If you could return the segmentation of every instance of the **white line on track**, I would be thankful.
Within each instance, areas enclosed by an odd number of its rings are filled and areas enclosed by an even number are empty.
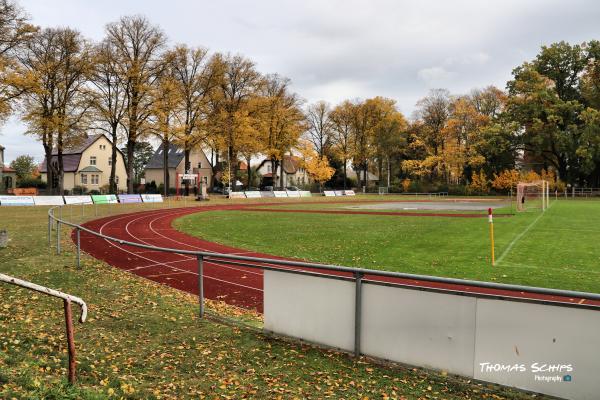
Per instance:
[[[166,265],[162,262],[155,260],[149,258],[141,255],[138,255],[106,239],[104,239],[108,244],[124,252],[128,253],[132,255],[149,261],[153,263],[158,263],[158,265],[163,265],[182,272],[187,272],[197,276],[198,274],[197,272],[189,271]],[[228,281],[211,276],[206,274],[202,275],[208,279],[209,279],[233,285],[242,287],[253,290],[262,292],[264,290],[261,289]],[[111,223],[132,216],[130,215],[112,219],[104,223],[100,228],[99,232],[102,234],[106,226]],[[144,213],[144,215],[134,219],[136,220],[141,219],[149,214]],[[135,238],[134,236],[130,235],[131,236]],[[172,214],[176,214],[175,212]]]

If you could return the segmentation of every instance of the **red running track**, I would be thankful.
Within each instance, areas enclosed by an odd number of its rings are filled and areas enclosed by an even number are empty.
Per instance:
[[[208,241],[182,233],[172,227],[173,220],[187,214],[220,210],[243,210],[259,204],[246,204],[244,205],[227,205],[205,206],[196,208],[164,209],[106,217],[84,223],[84,227],[115,238],[148,245],[194,251],[202,251],[277,259],[283,258],[235,248]],[[196,258],[192,256],[148,250],[128,245],[123,245],[97,237],[86,232],[81,232],[80,238],[83,251],[116,267],[154,281],[194,294],[198,294],[198,266]],[[221,264],[217,261],[204,261],[204,284],[205,296],[210,299],[221,300],[232,305],[263,311],[263,287],[262,270],[243,266]],[[365,279],[399,284],[409,286],[521,298],[538,299],[557,302],[600,305],[600,302],[581,299],[542,295],[524,292],[480,288],[462,285],[444,284],[404,279],[366,275]],[[332,275],[349,275],[332,271]]]

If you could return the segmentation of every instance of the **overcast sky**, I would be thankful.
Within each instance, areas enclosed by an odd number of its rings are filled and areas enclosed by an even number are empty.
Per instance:
[[[504,88],[513,68],[535,56],[541,46],[562,40],[577,43],[600,38],[600,2],[592,0],[539,0],[491,1],[361,0],[240,0],[234,1],[184,0],[19,0],[36,24],[42,26],[71,26],[93,40],[102,39],[105,24],[128,14],[143,14],[164,30],[171,42],[206,47],[212,51],[240,53],[255,61],[259,70],[264,73],[276,72],[291,79],[295,91],[307,101],[325,100],[334,104],[346,98],[366,98],[379,95],[395,99],[401,111],[410,117],[417,101],[432,88],[447,88],[455,95],[492,84]],[[6,156],[9,161],[21,154],[34,155],[39,162],[44,158],[41,144],[22,135],[25,128],[15,118],[0,128],[0,143],[6,147]]]

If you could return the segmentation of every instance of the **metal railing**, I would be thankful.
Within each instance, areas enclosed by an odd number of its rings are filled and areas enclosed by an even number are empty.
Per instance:
[[[75,381],[76,365],[76,356],[73,327],[71,303],[79,304],[81,311],[79,322],[81,323],[85,322],[87,315],[87,306],[84,300],[78,297],[74,296],[49,288],[30,282],[16,278],[0,273],[0,282],[3,282],[31,290],[47,295],[58,298],[63,299],[63,305],[65,318],[69,361],[68,364],[68,380],[72,385]]]
[[[209,261],[216,265],[232,265],[263,270],[269,270],[295,274],[318,276],[323,278],[351,280],[355,282],[355,343],[354,354],[360,356],[361,309],[362,283],[366,281],[372,283],[389,285],[389,282],[373,280],[372,277],[387,278],[396,278],[407,281],[415,281],[439,284],[518,293],[522,292],[568,299],[590,300],[600,302],[600,294],[575,291],[478,281],[413,274],[306,262],[225,254],[207,251],[188,250],[155,246],[121,239],[102,234],[75,223],[64,220],[55,216],[54,211],[62,206],[49,208],[48,244],[51,243],[52,222],[55,221],[57,230],[56,249],[60,253],[60,226],[64,225],[75,229],[75,238],[77,267],[80,268],[80,254],[81,250],[80,237],[81,231],[115,243],[160,252],[193,256],[197,261],[199,288],[199,316],[203,319],[205,311],[204,304],[203,271],[204,262]],[[467,296],[500,298],[519,301],[546,303],[575,307],[587,307],[600,308],[600,305],[594,305],[563,301],[538,299],[532,297],[514,296],[466,291],[462,292],[458,289],[448,289],[405,284],[403,286],[417,290],[434,290],[448,292],[458,292]],[[364,276],[371,278],[367,281]]]

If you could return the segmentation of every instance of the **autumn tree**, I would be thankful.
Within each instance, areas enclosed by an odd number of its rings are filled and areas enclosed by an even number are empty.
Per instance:
[[[283,160],[285,155],[297,144],[301,134],[306,130],[305,120],[301,108],[301,102],[298,96],[289,90],[289,79],[276,75],[268,75],[265,80],[259,106],[260,110],[261,130],[265,134],[263,151],[270,161],[275,185],[276,174],[278,167],[282,168],[279,177],[281,189],[284,185]]]
[[[312,144],[316,152],[317,152],[321,158],[329,153],[332,146],[334,137],[333,128],[333,124],[330,117],[331,111],[331,107],[326,101],[318,101],[317,103],[311,104],[306,108],[305,115],[307,130],[305,136]]]
[[[114,44],[106,39],[95,47],[92,58],[94,67],[90,75],[90,81],[92,85],[91,95],[94,113],[94,121],[91,129],[98,129],[109,135],[112,141],[111,156],[111,168],[109,180],[109,193],[117,193],[116,174],[116,168],[118,152],[118,143],[120,139],[120,132],[125,121],[127,110],[126,79],[120,71],[119,60]]]
[[[28,42],[27,47],[20,58],[23,74],[29,76],[27,94],[23,103],[23,118],[29,126],[28,132],[39,138],[42,142],[46,156],[46,166],[49,186],[52,191],[55,187],[63,193],[63,152],[68,148],[76,145],[84,138],[86,113],[91,104],[85,89],[90,69],[89,45],[78,32],[68,28],[48,28],[39,32]],[[56,165],[53,161],[52,149],[56,147]]]
[[[19,73],[18,55],[22,51],[24,46],[31,38],[37,29],[28,22],[28,18],[24,11],[14,2],[10,0],[0,0],[0,122],[4,122],[11,112],[11,106],[15,99],[25,91],[29,89],[28,80],[29,77]]]
[[[164,47],[166,39],[160,28],[152,25],[144,16],[124,16],[119,21],[111,23],[106,26],[106,40],[114,49],[117,60],[118,71],[117,72],[125,84],[126,110],[126,118],[123,126],[125,131],[127,152],[127,182],[128,192],[133,193],[133,166],[135,143],[139,140],[146,122],[150,115],[152,88],[162,68],[159,57]]]
[[[344,101],[333,109],[330,114],[331,127],[332,131],[332,148],[334,156],[338,158],[342,164],[343,184],[343,188],[346,189],[347,183],[347,166],[348,162],[352,157],[352,148],[354,112],[355,105],[347,100]]]
[[[332,177],[336,170],[330,166],[326,155],[320,155],[313,146],[312,142],[304,140],[299,142],[298,149],[302,155],[302,165],[311,179],[319,184],[320,192],[322,189],[322,185]]]
[[[217,62],[216,58],[210,57],[206,48],[190,48],[184,45],[179,45],[169,52],[170,67],[181,101],[181,112],[182,135],[179,140],[184,152],[184,168],[185,172],[191,172],[190,153],[192,149],[199,146],[207,140],[208,134],[206,127],[210,110],[210,96],[220,82],[219,78],[222,74],[221,68],[224,64]],[[185,186],[185,194],[189,195],[189,183],[186,179]]]
[[[164,66],[160,74],[157,78],[150,92],[150,115],[147,121],[148,126],[147,130],[160,140],[162,148],[163,158],[163,171],[164,195],[168,197],[168,191],[170,187],[169,164],[169,152],[173,143],[178,144],[185,143],[187,138],[185,138],[183,133],[185,129],[184,123],[182,122],[184,105],[184,100],[176,79],[172,61],[173,54],[166,54],[163,61]]]
[[[255,124],[253,120],[253,102],[263,82],[262,78],[252,61],[239,55],[228,55],[224,57],[218,55],[215,60],[216,66],[220,72],[218,87],[211,94],[212,110],[211,123],[214,124],[212,130],[216,136],[217,146],[224,149],[227,155],[227,161],[233,168],[233,176],[228,177],[228,182],[234,181],[234,178],[237,174],[238,164],[237,162],[244,136],[255,134]]]

